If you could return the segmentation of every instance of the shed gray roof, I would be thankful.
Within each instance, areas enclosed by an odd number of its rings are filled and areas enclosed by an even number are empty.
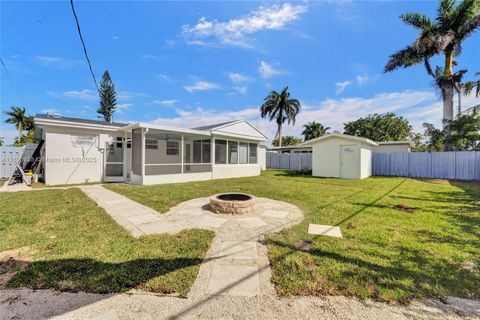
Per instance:
[[[191,128],[195,130],[207,131],[223,126],[232,123],[236,122],[239,120],[234,120],[232,121],[228,121],[226,122],[213,124],[199,127]]]
[[[83,123],[87,124],[108,125],[115,127],[123,127],[128,125],[128,123],[113,122],[111,123],[101,120],[94,120],[78,118],[69,117],[65,117],[57,115],[45,114],[37,114],[36,113],[35,118],[41,119],[54,120],[70,122]]]

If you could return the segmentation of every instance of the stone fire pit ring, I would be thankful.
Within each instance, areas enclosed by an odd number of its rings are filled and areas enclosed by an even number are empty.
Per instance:
[[[210,210],[215,213],[220,214],[224,214],[241,215],[254,213],[255,198],[253,196],[243,193],[224,193],[213,195],[210,199]]]

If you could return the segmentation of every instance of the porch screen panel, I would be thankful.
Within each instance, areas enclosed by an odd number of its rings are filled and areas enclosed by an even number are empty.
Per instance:
[[[226,164],[227,150],[227,141],[225,140],[215,140],[215,163],[218,164]]]
[[[197,140],[193,142],[193,163],[201,163],[202,161],[202,142],[201,140]]]
[[[239,142],[239,163],[242,164],[247,164],[248,162],[248,143]]]
[[[250,143],[249,146],[249,163],[252,164],[256,164],[257,162],[257,144],[253,143]]]
[[[228,159],[230,164],[237,164],[238,162],[238,142],[234,141],[229,141],[228,144]]]
[[[210,164],[186,164],[188,165],[184,165],[184,173],[194,173],[207,172],[211,172],[212,170],[212,165]]]
[[[137,175],[141,175],[142,159],[142,151],[141,153],[142,145],[142,138],[141,129],[136,129],[132,130],[132,169],[133,173]]]
[[[123,175],[123,164],[106,164],[106,168],[105,175],[109,177],[122,177]]]
[[[173,165],[146,165],[145,168],[145,175],[154,175],[173,174],[177,174],[181,173],[181,165],[175,165],[171,164]]]
[[[211,141],[209,140],[203,140],[202,143],[202,163],[210,163],[211,161]]]

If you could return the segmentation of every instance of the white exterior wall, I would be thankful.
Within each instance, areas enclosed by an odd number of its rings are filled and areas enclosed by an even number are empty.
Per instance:
[[[266,170],[266,151],[267,149],[265,145],[259,145],[258,148],[258,161],[261,167],[261,170]]]
[[[239,177],[257,176],[261,174],[261,165],[259,164],[219,164],[213,166],[213,179],[219,179]]]
[[[360,179],[363,179],[368,177],[371,176],[372,172],[372,149],[370,146],[366,145],[362,145],[360,149]]]
[[[66,184],[71,184],[91,182],[99,182],[103,180],[104,150],[99,146],[112,139],[111,135],[100,130],[65,128],[49,126],[45,128],[45,182],[47,185]],[[96,138],[95,143],[89,148],[83,148],[73,143],[76,135],[94,135]]]
[[[376,153],[389,152],[409,152],[412,150],[411,149],[410,145],[406,144],[397,144],[385,145],[381,145],[379,144],[378,146],[374,146],[372,150]]]
[[[203,172],[201,173],[195,173],[175,174],[153,175],[148,175],[144,176],[143,181],[143,185],[163,184],[172,183],[176,183],[196,181],[212,180],[212,172]]]

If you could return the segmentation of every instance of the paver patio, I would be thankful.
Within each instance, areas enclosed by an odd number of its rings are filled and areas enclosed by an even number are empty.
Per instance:
[[[184,229],[197,228],[203,228],[212,230],[216,232],[212,245],[201,266],[197,278],[188,295],[191,299],[198,299],[206,296],[215,295],[252,297],[261,295],[266,296],[273,296],[275,291],[270,280],[271,272],[266,247],[263,242],[265,235],[288,227],[299,222],[303,219],[303,214],[296,206],[283,202],[262,198],[256,198],[255,213],[247,216],[240,216],[216,214],[208,210],[209,197],[189,200],[174,207],[164,214],[159,213],[126,197],[104,188],[100,185],[80,186],[83,191],[110,215],[116,222],[127,230],[135,237],[157,233],[176,233]]]

